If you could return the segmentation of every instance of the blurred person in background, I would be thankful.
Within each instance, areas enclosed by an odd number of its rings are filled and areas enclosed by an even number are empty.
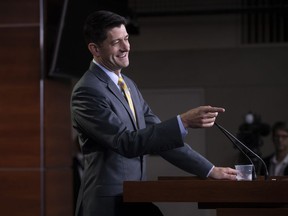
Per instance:
[[[266,164],[269,172],[270,177],[271,176],[279,176],[288,175],[288,128],[286,122],[282,121],[278,121],[273,125],[272,130],[272,138],[274,149],[274,153],[263,159]]]

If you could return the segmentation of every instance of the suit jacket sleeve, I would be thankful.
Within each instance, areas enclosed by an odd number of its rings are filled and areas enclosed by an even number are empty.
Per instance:
[[[151,124],[149,123],[140,129],[136,130],[132,127],[131,121],[127,114],[127,111],[120,105],[119,107],[119,99],[115,95],[118,90],[120,96],[123,97],[117,88],[115,91],[107,91],[107,86],[102,86],[98,83],[94,83],[92,88],[88,84],[76,86],[72,94],[71,106],[73,125],[80,134],[80,143],[85,154],[86,153],[101,150],[109,149],[126,157],[131,158],[151,153],[156,154],[160,152],[183,146],[184,145],[178,125],[177,118],[175,117],[160,123],[155,123],[151,115],[150,118],[148,111],[146,114]],[[138,119],[144,124],[142,119]],[[144,102],[142,106],[146,106]]]
[[[109,83],[101,82],[89,73],[85,78],[76,85],[73,91],[71,101],[71,108],[73,125],[77,130],[80,135],[80,143],[84,154],[109,149],[126,157],[131,158],[147,154],[159,154],[171,163],[180,168],[190,173],[205,177],[211,168],[212,164],[188,146],[184,145],[178,123],[177,117],[161,122],[152,112],[134,83],[130,79],[128,82],[137,105],[136,109],[138,116],[139,129],[136,131],[127,112],[121,104],[121,97],[123,97],[113,82],[109,87]]]
[[[206,178],[213,166],[213,164],[197,152],[192,149],[189,145],[185,144],[184,146],[173,149],[172,149],[168,151],[159,152],[159,155],[172,164],[181,169],[192,174],[194,174],[201,177]],[[156,123],[159,123],[160,121],[157,116],[154,115],[154,114],[149,107],[145,102],[144,98],[143,101],[142,109],[144,110],[145,121],[147,125],[152,125]],[[142,98],[141,93],[138,97]],[[179,125],[176,126],[179,127]]]
[[[203,178],[206,178],[211,169],[212,169],[213,165],[210,161],[205,158],[200,154],[192,149],[188,144],[183,145],[185,146],[179,148],[167,151],[160,153],[161,156],[166,160],[172,164],[185,171]]]

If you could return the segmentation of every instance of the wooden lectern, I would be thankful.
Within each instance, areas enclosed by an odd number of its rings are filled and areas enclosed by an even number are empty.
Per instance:
[[[288,177],[270,177],[269,180],[265,180],[261,177],[254,181],[239,181],[217,180],[203,180],[197,177],[159,177],[159,180],[155,181],[128,181],[124,182],[124,202],[198,202],[198,208],[205,209],[216,209],[217,213],[217,216],[225,216],[229,215],[238,216],[253,216],[288,216]]]

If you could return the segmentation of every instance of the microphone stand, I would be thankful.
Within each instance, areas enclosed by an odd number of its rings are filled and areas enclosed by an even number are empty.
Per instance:
[[[267,167],[265,163],[262,159],[262,158],[249,148],[233,135],[228,131],[220,125],[219,124],[215,122],[214,124],[218,127],[223,134],[237,147],[249,160],[253,166],[253,174],[252,179],[255,180],[257,176],[256,175],[255,166],[251,159],[244,151],[239,145],[240,145],[249,152],[259,159],[264,166],[265,170],[265,172],[264,176],[265,180],[268,180],[269,175]]]

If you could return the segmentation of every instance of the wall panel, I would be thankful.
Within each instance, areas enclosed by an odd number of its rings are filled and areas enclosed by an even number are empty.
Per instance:
[[[63,169],[47,169],[45,173],[46,184],[45,189],[45,208],[46,216],[73,216],[73,210],[72,206],[73,204],[73,187],[71,179],[72,179],[72,170],[65,168]]]
[[[68,81],[43,80],[42,73],[40,39],[40,4],[45,2],[40,0],[9,0],[11,1],[0,1],[0,104],[0,195],[0,215],[19,216],[73,215],[73,208],[72,163],[72,139],[70,135],[71,130],[69,110],[69,100],[70,86]]]
[[[0,215],[19,216],[36,216],[40,214],[40,176],[38,170],[0,170],[0,189],[1,193],[0,198]]]
[[[31,23],[38,24],[39,22],[39,0],[15,0],[3,1],[4,0],[0,1],[0,25],[6,24],[15,25],[13,24],[20,25],[25,25],[29,24],[30,25]]]
[[[39,93],[39,71],[40,65],[39,58],[39,38],[38,34],[39,28],[2,28],[0,36],[0,44],[1,48],[0,57],[0,72],[1,76],[0,83],[0,102],[1,100],[0,113],[1,120],[0,129],[0,167],[39,167],[39,142],[40,138],[39,131],[39,118],[40,114],[39,102],[40,98]]]
[[[70,107],[70,103],[71,85],[69,80],[63,80],[45,79],[45,106],[44,110],[45,116],[45,163],[46,167],[72,167],[72,143],[71,126]]]

